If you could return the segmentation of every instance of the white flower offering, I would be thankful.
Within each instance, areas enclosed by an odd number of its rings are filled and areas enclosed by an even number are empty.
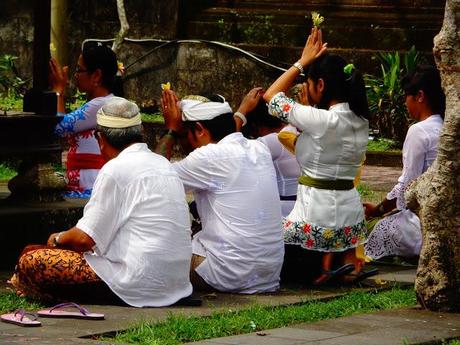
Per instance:
[[[313,24],[313,26],[318,27],[324,22],[324,17],[319,14],[321,13],[314,11],[312,13],[311,11],[311,16]]]

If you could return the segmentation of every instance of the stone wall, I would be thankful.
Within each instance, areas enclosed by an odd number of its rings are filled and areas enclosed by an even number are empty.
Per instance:
[[[127,43],[125,53],[120,54],[120,58],[128,68],[125,75],[124,86],[128,96],[142,104],[146,100],[153,100],[158,104],[161,93],[160,83],[171,82],[173,89],[181,96],[193,93],[205,93],[209,92],[221,94],[235,107],[244,92],[257,85],[267,86],[277,75],[278,71],[247,57],[241,51],[207,43],[194,42],[174,43],[161,47],[130,67],[131,63],[158,44],[146,42],[144,43]]]
[[[162,46],[162,42],[148,40],[152,38],[172,39],[177,38],[227,41],[245,50],[259,54],[263,59],[280,66],[288,66],[297,59],[301,51],[310,23],[306,17],[313,10],[319,10],[326,18],[323,29],[331,50],[338,52],[366,72],[378,71],[378,64],[374,57],[377,51],[407,50],[413,45],[431,60],[432,39],[442,25],[444,0],[291,0],[287,1],[267,0],[177,0],[165,1],[143,0],[126,0],[126,9],[131,28],[129,37],[148,41],[131,42],[125,43],[119,55],[121,60],[128,68],[125,75],[126,96],[142,103],[159,101],[160,83],[171,81],[175,90],[181,95],[209,91],[221,93],[235,106],[243,94],[256,85],[267,86],[280,72],[254,60],[241,52],[205,42],[172,43]],[[73,67],[77,58],[82,41],[86,38],[108,39],[115,36],[119,28],[115,2],[111,0],[69,0],[69,38],[70,56],[69,65]],[[26,77],[31,75],[32,2],[4,2],[0,2],[0,53],[8,53],[19,56],[20,71]],[[144,57],[153,48],[157,49]]]

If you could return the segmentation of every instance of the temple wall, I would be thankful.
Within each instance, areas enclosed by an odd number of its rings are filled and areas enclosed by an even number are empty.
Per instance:
[[[366,72],[379,71],[375,53],[379,51],[406,51],[413,45],[430,59],[433,38],[441,27],[445,0],[289,0],[285,1],[267,0],[261,1],[239,0],[175,0],[169,1],[131,0],[126,2],[127,16],[131,26],[129,37],[142,40],[126,43],[119,55],[120,59],[128,68],[125,75],[126,96],[142,103],[149,101],[159,102],[160,83],[170,80],[180,95],[213,90],[223,94],[235,105],[246,91],[254,85],[267,86],[279,73],[276,69],[270,68],[239,51],[208,43],[173,43],[160,48],[161,43],[148,39],[197,39],[228,42],[242,49],[259,54],[261,58],[277,65],[288,66],[298,58],[311,23],[308,18],[312,10],[318,10],[326,19],[323,28],[325,38],[332,50],[341,54]],[[113,0],[69,0],[69,32],[70,66],[74,65],[80,50],[81,42],[86,38],[113,38],[120,29],[115,4]],[[33,36],[31,2],[3,1],[0,5],[0,52],[19,56],[18,67],[24,77],[31,75],[32,43]],[[143,58],[153,47],[157,50]]]

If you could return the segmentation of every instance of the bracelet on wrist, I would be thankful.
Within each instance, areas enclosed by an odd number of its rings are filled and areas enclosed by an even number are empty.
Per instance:
[[[297,68],[300,72],[302,75],[304,72],[304,68],[300,62],[301,61],[298,61],[294,63],[293,66],[293,67]]]
[[[64,232],[59,232],[53,239],[53,247],[55,247],[59,246],[60,243],[59,242],[60,238],[63,233]]]
[[[245,126],[247,124],[247,120],[246,116],[242,113],[237,111],[238,112],[235,112],[233,116],[238,118],[241,119],[242,123],[242,126]]]

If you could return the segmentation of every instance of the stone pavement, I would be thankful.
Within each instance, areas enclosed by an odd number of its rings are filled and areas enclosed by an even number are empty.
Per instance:
[[[282,328],[249,334],[208,340],[192,343],[196,345],[205,344],[213,345],[232,344],[262,345],[339,344],[403,344],[406,339],[408,344],[412,344],[455,337],[460,337],[460,314],[439,314],[413,309],[391,310],[376,313],[356,315],[313,323],[304,323]],[[110,334],[127,328],[134,323],[143,320],[161,320],[172,314],[195,315],[209,315],[217,310],[223,310],[243,308],[253,303],[265,305],[286,305],[313,300],[330,299],[350,292],[353,288],[328,288],[314,289],[296,286],[283,288],[279,293],[259,295],[209,294],[202,295],[203,307],[187,307],[175,306],[167,308],[139,308],[111,306],[87,306],[92,312],[103,312],[106,316],[106,320],[100,321],[61,319],[40,319],[43,327],[31,328],[24,328],[0,322],[0,343],[5,345],[10,344],[30,344],[38,345],[51,344],[61,345],[68,344],[110,344],[114,343],[95,340],[95,335]],[[415,274],[415,267],[389,266],[378,266],[382,273],[366,281],[363,288],[375,289],[375,281],[386,279],[390,282],[413,285]],[[8,273],[2,273],[3,282]]]
[[[398,178],[401,174],[402,168],[398,167],[372,166],[374,165],[364,165],[362,171],[361,179],[361,183],[368,185],[372,190],[376,191],[380,191],[389,192],[397,182]]]
[[[359,314],[341,318],[321,321],[313,323],[307,323],[242,335],[219,338],[198,342],[188,343],[188,345],[228,345],[232,344],[245,345],[350,345],[383,345],[426,344],[440,344],[442,340],[460,337],[460,314],[435,313],[414,308],[390,310],[367,314]]]

